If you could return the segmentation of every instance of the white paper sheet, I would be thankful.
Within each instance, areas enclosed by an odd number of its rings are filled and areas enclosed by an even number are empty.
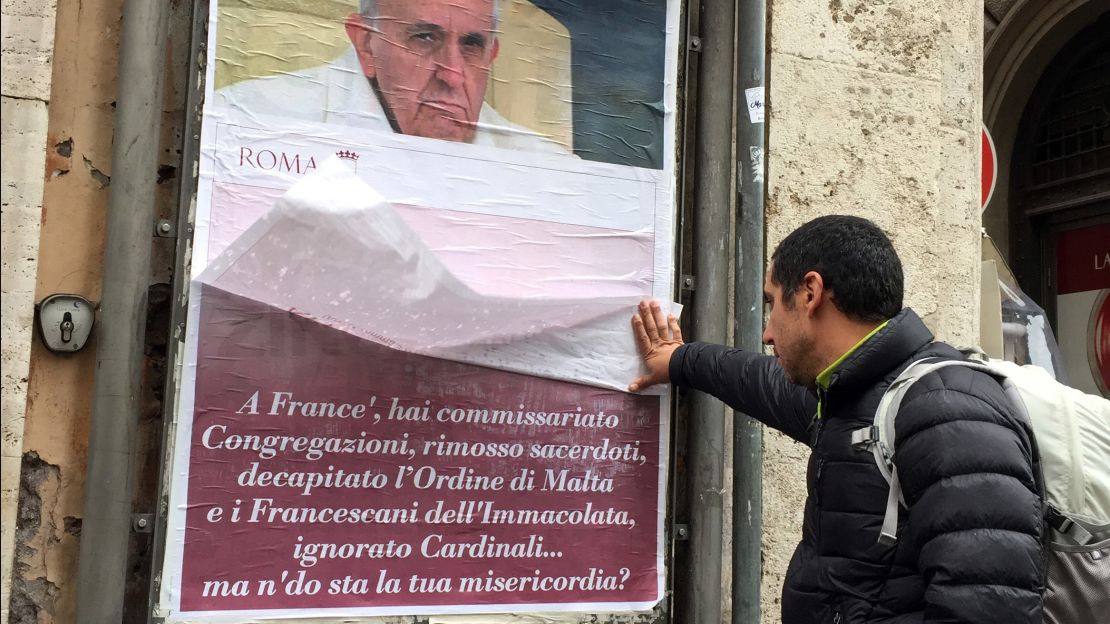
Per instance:
[[[553,299],[497,297],[479,294],[455,277],[386,202],[341,161],[333,159],[290,189],[267,214],[237,239],[196,279],[201,283],[310,318],[361,338],[409,352],[539,376],[621,390],[641,372],[640,360],[628,325],[639,297]],[[664,310],[679,313],[679,305],[663,302]]]

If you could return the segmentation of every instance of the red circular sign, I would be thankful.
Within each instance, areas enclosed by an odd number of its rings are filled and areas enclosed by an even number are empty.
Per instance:
[[[997,179],[997,157],[992,137],[984,126],[981,133],[982,155],[981,178],[981,209],[984,210],[992,197]]]
[[[1088,356],[1091,369],[1099,389],[1104,397],[1110,397],[1110,289],[1104,289],[1093,307],[1089,330],[1090,339]]]

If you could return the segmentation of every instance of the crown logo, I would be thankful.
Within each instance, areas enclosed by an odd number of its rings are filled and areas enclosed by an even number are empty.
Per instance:
[[[349,160],[357,163],[360,155],[356,152],[345,150],[340,150],[335,154],[341,159]]]

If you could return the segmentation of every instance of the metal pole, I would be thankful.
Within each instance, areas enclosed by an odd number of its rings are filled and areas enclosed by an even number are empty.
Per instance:
[[[132,500],[132,455],[137,421],[151,257],[166,38],[166,3],[158,0],[125,0],[122,12],[112,170],[103,271],[103,284],[97,338],[97,354],[78,568],[76,622],[114,624],[122,621]]]
[[[738,9],[737,132],[738,199],[736,220],[735,317],[734,346],[748,350],[761,350],[763,320],[762,289],[764,265],[764,173],[765,123],[753,122],[745,90],[751,88],[763,89],[765,84],[766,0],[740,0]],[[737,412],[734,424],[733,483],[732,623],[740,624],[760,621],[762,482],[762,428],[756,420]]]
[[[704,0],[701,9],[700,61],[699,66],[695,168],[694,265],[696,273],[696,286],[693,295],[693,339],[724,344],[727,340],[729,283],[730,218],[733,199],[733,106],[735,13],[734,0]],[[701,624],[720,622],[722,613],[722,576],[723,538],[722,515],[724,463],[723,440],[725,408],[721,402],[704,393],[695,393],[691,398],[688,460],[690,480],[690,528],[689,557],[691,576],[689,580],[684,621]]]

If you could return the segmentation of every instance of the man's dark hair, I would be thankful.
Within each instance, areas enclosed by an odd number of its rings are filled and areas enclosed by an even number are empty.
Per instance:
[[[889,239],[879,227],[867,219],[844,215],[830,215],[813,219],[788,235],[778,246],[772,256],[771,280],[782,289],[784,298],[795,293],[802,285],[805,274],[813,270],[822,276],[824,287],[832,292],[831,299],[837,309],[851,319],[863,322],[878,322],[891,318],[903,308],[903,269],[899,258]]]

